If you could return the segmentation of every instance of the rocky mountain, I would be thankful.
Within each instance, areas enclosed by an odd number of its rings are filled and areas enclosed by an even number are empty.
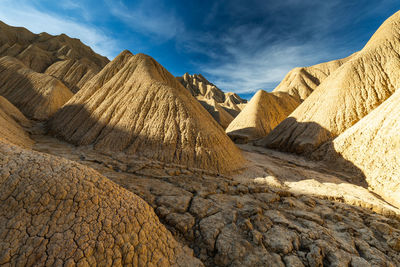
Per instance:
[[[200,74],[195,74],[191,75],[186,73],[181,77],[177,77],[178,81],[189,90],[190,93],[199,100],[201,104],[205,107],[217,122],[225,129],[233,119],[235,117],[239,114],[244,107],[247,102],[246,100],[242,99],[236,94],[231,92],[225,93],[213,84],[211,83]],[[223,109],[227,112],[220,111]],[[227,116],[226,112],[231,115]]]
[[[61,81],[47,74],[40,73],[36,72],[26,66],[20,61],[14,57],[6,56],[0,58],[0,94],[6,98],[23,112],[28,117],[39,120],[46,120],[52,115],[74,95]]]
[[[49,74],[63,82],[74,93],[78,91],[83,85],[87,81],[101,70],[109,61],[106,57],[101,56],[97,54],[89,47],[85,45],[78,39],[71,38],[64,34],[55,36],[45,33],[35,34],[24,28],[10,26],[0,21],[0,56],[9,56],[17,58],[29,68],[37,72]]]
[[[400,170],[400,90],[397,90],[393,95],[377,108],[332,141],[324,144],[313,155],[332,163],[334,168],[350,169],[356,167],[355,171],[360,175],[364,176],[369,188],[383,197],[394,205],[400,208],[400,176],[398,170]]]
[[[230,138],[236,142],[243,143],[266,136],[270,131],[290,114],[300,103],[300,101],[286,93],[280,92],[276,92],[268,93],[260,89],[252,98],[242,111],[229,125],[226,130],[226,132]]]
[[[398,12],[383,23],[364,48],[325,79],[309,97],[285,120],[278,125],[260,144],[272,148],[301,153],[309,153],[326,141],[339,135],[369,113],[387,99],[400,85],[400,55],[400,12]]]
[[[92,169],[71,161],[57,157],[19,148],[15,146],[0,142],[0,252],[0,265],[22,265],[26,266],[41,265],[82,265],[91,266],[96,265],[141,266],[150,265],[203,266],[199,260],[190,255],[183,247],[159,221],[152,208],[139,197],[115,184]]]
[[[313,66],[305,67],[301,67],[295,68],[289,72],[277,87],[272,92],[285,92],[293,96],[302,101],[304,101],[325,79],[333,72],[346,62],[350,60],[354,55],[352,55],[346,58],[335,60],[318,64]]]
[[[77,94],[72,98],[54,115],[49,124],[52,132],[70,142],[80,145],[93,145],[97,149],[105,151],[123,151],[128,154],[138,155],[164,162],[225,173],[242,167],[244,161],[239,151],[226,135],[223,130],[180,83],[166,70],[151,57],[142,54],[132,55],[129,51],[124,51],[97,75]]]

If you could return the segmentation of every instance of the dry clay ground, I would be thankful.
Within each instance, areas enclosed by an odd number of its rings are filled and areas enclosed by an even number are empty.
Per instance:
[[[108,155],[94,151],[89,147],[76,147],[48,136],[37,134],[31,137],[37,142],[33,149],[39,151],[64,157],[87,165],[97,170],[108,178],[140,196],[153,207],[160,219],[179,241],[190,246],[196,255],[207,266],[323,266],[400,266],[400,211],[361,186],[351,184],[345,180],[355,179],[342,174],[335,173],[319,163],[306,160],[300,157],[246,145],[240,146],[251,167],[232,177],[225,177],[208,174],[200,170],[190,170],[137,158],[127,158],[122,154],[114,154],[112,158]]]

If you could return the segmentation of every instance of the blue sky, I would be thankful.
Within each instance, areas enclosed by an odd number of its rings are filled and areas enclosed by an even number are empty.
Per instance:
[[[399,0],[277,0],[242,0],[188,1],[173,0],[165,1],[155,0],[115,1],[111,0],[99,1],[76,1],[68,0],[60,1],[38,0],[0,0],[0,20],[14,26],[23,26],[36,33],[45,31],[54,34],[65,33],[70,36],[78,38],[90,46],[97,52],[111,59],[124,49],[149,54],[176,76],[186,73],[201,73],[212,82],[225,91],[234,91],[247,98],[260,88],[270,91],[280,82],[288,71],[297,66],[306,66],[347,56],[356,51],[361,49],[384,20],[400,9]]]

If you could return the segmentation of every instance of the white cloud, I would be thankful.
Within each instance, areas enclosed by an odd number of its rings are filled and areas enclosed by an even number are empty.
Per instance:
[[[59,14],[53,14],[41,11],[33,3],[33,1],[25,0],[0,0],[1,7],[0,12],[0,20],[12,26],[21,26],[26,28],[35,33],[46,32],[55,35],[64,33],[71,37],[80,39],[84,43],[92,48],[96,52],[112,59],[120,50],[117,46],[116,42],[112,39],[107,37],[103,30],[89,24],[76,21],[72,18],[63,16]]]
[[[134,7],[128,7],[121,1],[113,1],[107,0],[106,2],[112,14],[117,18],[123,21],[128,26],[135,31],[152,38],[154,40],[161,42],[169,40],[184,32],[184,24],[178,17],[173,10],[164,5],[162,1],[154,0],[144,0],[136,2]]]

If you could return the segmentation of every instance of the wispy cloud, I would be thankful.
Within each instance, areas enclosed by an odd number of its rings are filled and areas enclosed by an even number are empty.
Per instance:
[[[134,31],[150,37],[153,42],[163,42],[171,39],[184,32],[184,23],[178,17],[173,9],[166,5],[163,1],[151,0],[143,0],[135,2],[135,6],[128,6],[121,1],[115,1],[107,0],[106,2],[112,14],[117,18],[121,20]]]
[[[79,38],[84,43],[92,48],[96,52],[109,57],[109,58],[113,58],[120,50],[114,40],[107,37],[103,30],[91,25],[87,22],[81,22],[73,18],[41,11],[34,3],[34,1],[24,0],[1,0],[0,19],[6,23],[13,26],[22,26],[27,28],[31,31],[37,33],[44,32],[44,31],[54,35],[64,33],[72,37]]]

